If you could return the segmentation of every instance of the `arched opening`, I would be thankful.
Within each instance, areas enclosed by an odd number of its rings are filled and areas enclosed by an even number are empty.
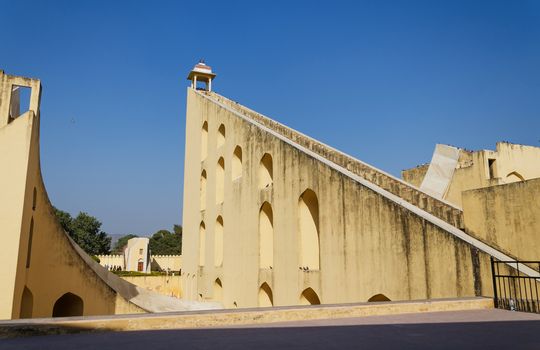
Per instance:
[[[514,172],[509,173],[506,177],[508,181],[516,182],[519,181],[525,181],[525,178],[520,174],[516,171],[512,171]]]
[[[203,210],[206,208],[206,195],[207,179],[207,175],[205,170],[203,170],[201,174],[200,183],[200,209]]]
[[[205,264],[205,250],[206,230],[204,222],[201,222],[199,230],[199,266],[204,266]]]
[[[225,171],[224,160],[222,156],[218,161],[216,172],[216,204],[221,204],[224,200],[224,175]]]
[[[208,139],[208,124],[206,120],[203,124],[201,134],[201,160],[203,160],[207,157]]]
[[[223,301],[223,289],[221,280],[218,278],[217,278],[214,283],[214,288],[213,292],[214,298],[212,298],[216,301]]]
[[[53,317],[60,317],[81,316],[83,315],[84,305],[83,300],[78,296],[72,293],[66,293],[55,302],[53,309]]]
[[[232,180],[234,180],[242,176],[242,148],[238,145],[233,152],[232,165],[231,172],[232,170]]]
[[[300,305],[316,305],[320,304],[320,300],[318,296],[312,288],[307,288],[301,293],[300,300]]]
[[[258,301],[259,307],[269,307],[273,306],[273,294],[271,289],[267,283],[266,282],[261,285],[261,286],[259,290],[259,296],[258,294],[259,303]]]
[[[28,239],[27,248],[26,267],[27,268],[31,267],[30,266],[31,261],[32,245],[33,237],[34,221],[32,217],[30,224],[29,234]]]
[[[33,304],[33,295],[31,291],[25,286],[21,298],[20,313],[19,318],[31,318],[32,316]]]
[[[259,167],[259,189],[263,189],[269,187],[273,182],[273,166],[271,154],[265,153],[261,159]]]
[[[383,294],[377,294],[368,299],[368,302],[380,302],[391,301],[390,299]]]
[[[142,259],[138,259],[137,267],[137,271],[139,272],[143,272],[144,270],[144,261]]]
[[[217,142],[217,148],[221,147],[225,142],[225,126],[222,124],[221,124],[218,129]]]
[[[263,269],[268,269],[273,267],[273,212],[271,206],[268,202],[264,202],[260,209],[259,218],[259,246],[260,268]]]
[[[214,245],[214,260],[215,266],[221,266],[223,262],[223,239],[224,241],[223,233],[224,229],[223,220],[221,216],[217,216],[219,217],[216,220],[215,230]]]
[[[319,228],[319,213],[318,200],[316,195],[312,190],[308,189],[300,196],[298,205],[299,225],[300,253],[299,265],[301,268],[313,270],[318,270],[320,267]]]

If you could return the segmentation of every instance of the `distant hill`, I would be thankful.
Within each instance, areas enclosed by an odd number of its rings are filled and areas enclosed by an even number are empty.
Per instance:
[[[123,236],[125,235],[121,234],[109,234],[109,235],[111,238],[111,248],[114,247],[114,246],[119,239]]]

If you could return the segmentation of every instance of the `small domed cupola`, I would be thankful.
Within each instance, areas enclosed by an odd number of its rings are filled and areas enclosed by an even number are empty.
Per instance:
[[[212,80],[217,76],[212,71],[211,67],[205,64],[202,58],[199,63],[198,62],[190,72],[187,78],[189,80],[191,80],[191,88],[197,89],[197,82],[202,82],[206,83],[206,88],[201,90],[211,91],[211,86]]]

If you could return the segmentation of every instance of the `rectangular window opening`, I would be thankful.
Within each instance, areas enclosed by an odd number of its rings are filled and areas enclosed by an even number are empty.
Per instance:
[[[195,85],[196,90],[199,90],[204,91],[208,90],[208,82],[204,80],[202,81],[198,80],[196,86]]]
[[[497,177],[496,168],[496,159],[488,159],[489,177],[490,179],[494,179]]]
[[[30,110],[30,106],[31,88],[24,86],[13,85],[11,93],[10,102],[9,115],[10,121],[24,114]]]
[[[26,268],[29,268],[30,266],[31,258],[32,246],[33,236],[34,222],[32,218],[30,225],[29,236],[28,240],[27,251]]]

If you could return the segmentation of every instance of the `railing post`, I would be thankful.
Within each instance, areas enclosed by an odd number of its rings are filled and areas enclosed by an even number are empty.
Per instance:
[[[493,285],[494,301],[494,307],[497,308],[498,308],[498,297],[496,281],[495,266],[495,262],[493,256],[491,256],[490,259],[491,264],[492,280]]]

